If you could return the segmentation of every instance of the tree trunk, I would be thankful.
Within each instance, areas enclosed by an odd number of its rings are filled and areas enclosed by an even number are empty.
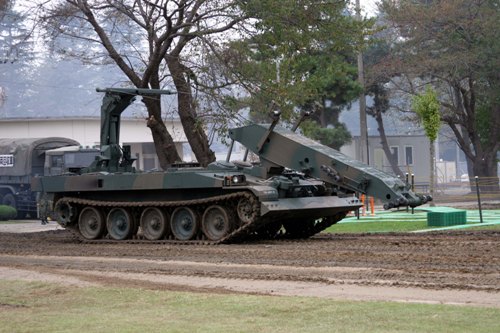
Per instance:
[[[182,160],[176,149],[174,141],[172,137],[169,133],[161,117],[161,106],[159,97],[157,98],[148,97],[142,99],[147,108],[149,117],[147,121],[147,125],[150,129],[153,137],[156,151],[161,168],[165,170],[173,163],[180,161]]]
[[[459,129],[454,118],[449,118],[446,121],[455,134],[461,150],[466,154],[470,187],[473,193],[476,189],[476,183],[474,177],[478,176],[480,191],[487,193],[500,193],[500,188],[498,174],[497,155],[500,145],[498,138],[500,134],[500,130],[499,126],[495,126],[500,121],[500,108],[496,105],[492,107],[489,117],[490,125],[488,136],[486,143],[482,140],[476,124],[477,113],[474,95],[475,90],[474,81],[470,80],[470,89],[463,89],[459,83],[454,83],[456,99],[461,108],[459,114],[462,115]]]
[[[469,124],[458,130],[449,124],[454,131],[461,149],[466,154],[469,177],[469,181],[471,192],[476,192],[476,187],[475,176],[478,176],[480,191],[486,193],[500,193],[500,189],[498,173],[497,154],[499,142],[496,142],[492,145],[483,145],[479,137],[474,140],[468,135],[468,131],[472,131],[474,128],[467,129],[466,126],[473,126]]]
[[[429,188],[429,192],[432,198],[433,196],[434,198],[435,186],[435,145],[434,141],[430,141],[430,169]],[[435,206],[434,202],[432,201],[430,205]]]
[[[469,154],[464,154],[465,156],[467,169],[467,173],[469,177],[469,187],[471,192],[475,191],[474,168],[474,164],[472,160],[468,155]],[[460,132],[463,138],[463,141],[467,147],[472,147],[472,144],[466,130],[463,126],[460,126]],[[464,151],[461,147],[459,144],[459,146],[463,152]]]
[[[500,197],[500,191],[497,160],[496,161],[496,156],[488,156],[476,158],[473,161],[474,176],[478,177],[479,186],[481,193],[488,193],[495,194]],[[472,182],[474,182],[474,189],[475,187],[475,179],[471,179]]]
[[[500,144],[499,142],[494,142],[493,144],[483,145],[479,137],[477,135],[474,141],[468,133],[475,129],[469,123],[465,124],[463,129],[459,130],[454,122],[447,121],[448,124],[453,131],[457,139],[460,149],[466,154],[469,177],[469,181],[472,193],[476,191],[476,186],[474,177],[479,176],[480,188],[482,192],[489,193],[500,193],[500,188],[498,174],[497,156],[498,148]],[[467,128],[467,126],[471,126],[471,128]]]
[[[390,149],[385,132],[385,129],[382,117],[382,113],[378,111],[374,111],[372,114],[377,122],[379,132],[382,146],[384,152],[386,156],[389,161],[391,168],[396,175],[400,176],[401,179],[405,179],[403,173],[399,167],[395,158]]]
[[[178,57],[171,56],[167,56],[166,61],[177,91],[178,103],[178,112],[188,141],[195,155],[197,160],[202,166],[206,166],[215,160],[215,153],[209,148],[208,139],[205,133],[201,122],[196,119],[195,105],[193,99],[190,85],[185,76],[185,70]]]

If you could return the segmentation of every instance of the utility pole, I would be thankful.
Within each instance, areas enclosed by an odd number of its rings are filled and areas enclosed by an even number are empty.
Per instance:
[[[369,164],[368,140],[366,108],[365,87],[364,72],[363,55],[361,51],[357,55],[358,73],[358,81],[362,88],[362,91],[359,97],[360,123],[360,141],[359,146],[360,158],[363,163]],[[356,0],[356,18],[361,22],[361,14],[360,1]]]

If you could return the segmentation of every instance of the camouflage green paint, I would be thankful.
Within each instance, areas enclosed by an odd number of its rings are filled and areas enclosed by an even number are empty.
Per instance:
[[[33,188],[39,192],[42,215],[49,216],[54,212],[63,227],[78,221],[89,230],[93,229],[96,219],[77,213],[91,207],[98,207],[103,212],[119,207],[125,211],[125,206],[140,217],[147,207],[169,209],[172,216],[171,222],[178,228],[196,225],[174,217],[177,211],[198,210],[195,215],[204,216],[210,205],[216,205],[235,221],[226,221],[227,225],[235,223],[237,235],[250,233],[258,229],[265,233],[277,232],[282,223],[287,233],[297,235],[297,229],[287,224],[289,218],[293,223],[304,223],[304,232],[298,234],[308,237],[342,218],[349,211],[361,207],[360,201],[353,196],[339,197],[325,183],[331,183],[331,177],[322,173],[322,166],[327,165],[342,173],[343,185],[350,188],[360,186],[359,177],[368,178],[373,183],[380,181],[381,174],[363,172],[361,167],[354,163],[344,163],[343,159],[327,149],[301,137],[274,128],[279,118],[275,117],[272,128],[255,125],[231,130],[232,137],[257,152],[261,159],[261,165],[234,164],[228,161],[211,163],[207,168],[188,166],[173,167],[163,172],[135,172],[126,150],[118,147],[120,115],[136,95],[151,95],[171,92],[142,89],[109,89],[99,90],[105,92],[101,112],[102,121],[100,154],[89,167],[81,170],[81,174],[48,176],[38,178],[33,181]],[[304,172],[308,177],[295,172],[283,173],[285,167]],[[108,223],[119,223],[108,217]],[[269,173],[269,169],[274,167],[275,174]],[[220,223],[209,220],[201,223]],[[377,185],[381,190],[388,186]],[[146,221],[146,226],[155,221]],[[322,220],[316,226],[316,220]]]
[[[89,174],[66,176],[58,176],[44,177],[37,180],[33,185],[36,191],[55,192],[63,193],[66,192],[105,191],[140,190],[177,189],[188,188],[192,189],[197,188],[223,188],[223,177],[229,174],[223,172],[216,176],[214,172],[202,171],[196,172],[178,171],[176,172],[133,173],[115,174]]]
[[[230,130],[230,138],[241,143],[259,156],[261,160],[265,160],[271,165],[284,166],[288,168],[302,172],[307,175],[341,187],[353,192],[358,192],[370,195],[378,198],[394,207],[402,206],[407,204],[414,207],[425,203],[426,199],[410,191],[410,186],[394,176],[350,158],[336,150],[322,145],[314,141],[282,128],[275,127],[272,133],[268,134],[268,128],[263,125],[254,124]],[[264,144],[261,143],[261,137],[268,136]]]

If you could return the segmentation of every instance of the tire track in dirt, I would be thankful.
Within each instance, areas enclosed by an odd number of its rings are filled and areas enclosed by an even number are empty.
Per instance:
[[[478,299],[472,303],[481,304],[480,298],[488,299],[489,305],[500,303],[500,232],[495,231],[459,232],[448,232],[429,234],[364,234],[348,235],[322,234],[311,239],[298,241],[264,241],[241,244],[210,246],[141,243],[83,244],[77,241],[65,230],[58,230],[35,233],[0,233],[0,265],[4,270],[9,268],[71,276],[70,272],[84,281],[91,283],[108,279],[126,285],[128,280],[138,279],[136,285],[148,285],[155,288],[169,286],[182,290],[182,286],[172,282],[175,277],[181,276],[192,279],[217,279],[227,280],[227,285],[239,284],[242,292],[275,294],[264,287],[256,291],[247,291],[245,285],[271,285],[273,290],[285,295],[291,290],[310,290],[299,294],[312,294],[312,290],[320,290],[315,294],[321,296],[321,289],[327,295],[339,296],[341,290],[351,289],[354,296],[362,288],[368,288],[368,299],[377,295],[376,289],[393,288],[401,296],[418,289],[422,295],[440,294],[428,301],[468,304],[468,293],[473,293]],[[228,291],[233,289],[221,287],[217,281],[211,289]],[[186,289],[206,288],[197,286],[186,284]],[[293,287],[307,283],[310,287]],[[386,299],[399,299],[395,294]],[[147,278],[142,279],[140,274],[146,274]],[[425,296],[415,298],[424,301]],[[447,294],[450,300],[442,299]]]

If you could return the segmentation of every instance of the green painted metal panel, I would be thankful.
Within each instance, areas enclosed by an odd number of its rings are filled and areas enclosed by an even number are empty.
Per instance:
[[[445,209],[429,211],[427,214],[427,226],[449,226],[465,224],[467,223],[467,214],[465,210],[459,210],[451,208],[447,208]]]
[[[377,169],[349,157],[332,148],[320,144],[312,140],[283,128],[276,126],[261,146],[261,138],[265,136],[268,129],[263,125],[253,124],[247,126],[231,129],[229,133],[230,137],[247,147],[260,157],[261,161],[265,160],[275,165],[282,166],[305,173],[307,175],[355,192],[364,193],[378,198],[387,203],[391,204],[388,208],[410,205],[414,207],[426,202],[422,196],[418,196],[410,190],[410,186],[393,175]]]

